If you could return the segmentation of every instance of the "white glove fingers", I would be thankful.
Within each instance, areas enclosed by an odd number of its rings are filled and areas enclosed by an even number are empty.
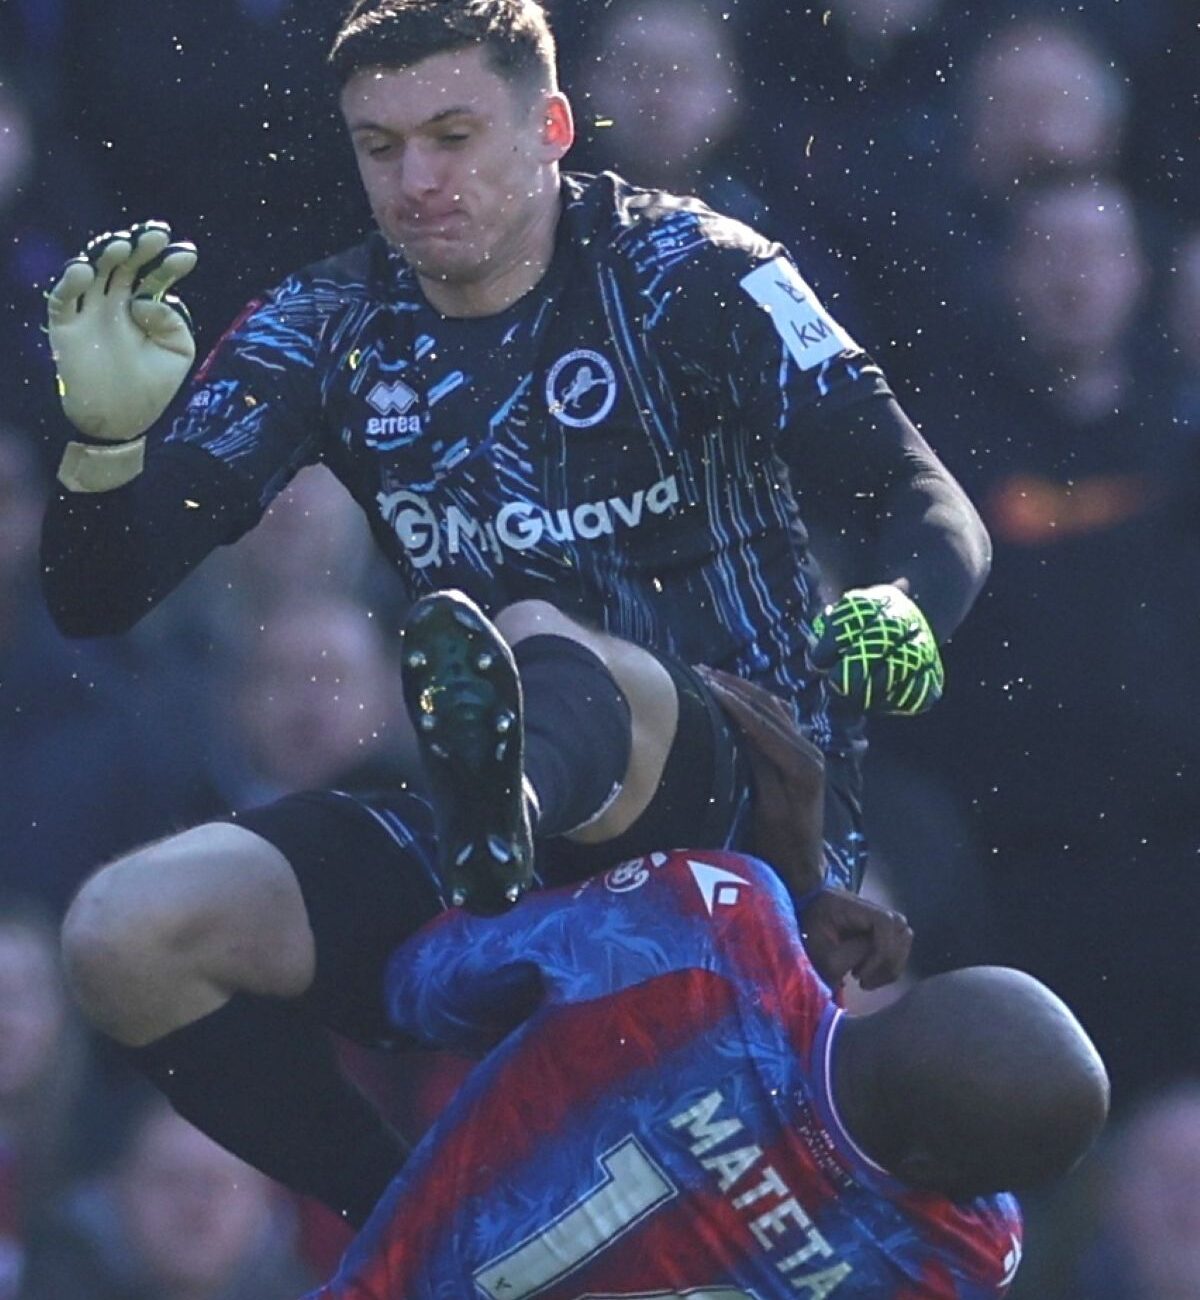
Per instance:
[[[160,256],[171,240],[171,231],[168,223],[157,221],[147,221],[133,226],[130,232],[133,244],[133,250],[127,264],[135,278],[151,261]]]
[[[142,270],[137,286],[138,297],[160,297],[195,268],[197,257],[195,246],[184,240],[167,245],[157,258],[147,263]]]
[[[134,226],[127,232],[118,232],[113,241],[104,248],[100,256],[101,262],[116,262],[110,273],[106,288],[107,292],[131,292],[142,268],[159,256],[170,242],[170,227],[164,222],[145,222]],[[121,250],[128,244],[124,257],[119,259],[114,249]]]
[[[55,325],[67,322],[80,311],[82,297],[95,282],[95,270],[89,261],[82,256],[70,260],[65,265],[59,279],[47,295],[49,321]]]
[[[127,293],[131,289],[133,277],[127,266],[134,249],[132,236],[128,231],[117,232],[113,237],[102,249],[96,259],[97,276],[103,287],[105,294],[123,291]]]
[[[132,235],[127,229],[114,232],[107,231],[93,238],[85,247],[84,254],[97,268],[98,273],[103,279],[127,256],[132,246]]]

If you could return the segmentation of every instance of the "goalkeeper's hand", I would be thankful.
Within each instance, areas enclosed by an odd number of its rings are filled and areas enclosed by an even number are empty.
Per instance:
[[[170,228],[162,222],[147,222],[127,230],[95,237],[80,256],[69,261],[48,297],[49,340],[57,370],[60,399],[68,419],[84,436],[110,444],[127,443],[139,437],[159,418],[184,381],[196,354],[190,319],[181,301],[167,292],[196,264],[196,250],[190,243],[172,242]]]
[[[926,619],[915,603],[899,588],[884,584],[848,591],[813,622],[816,644],[812,653],[813,665],[826,672],[831,689],[866,711],[906,715],[923,713],[942,696],[944,671],[937,643]]]

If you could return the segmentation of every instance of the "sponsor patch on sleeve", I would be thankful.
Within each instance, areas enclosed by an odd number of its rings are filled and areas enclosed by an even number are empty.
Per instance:
[[[848,333],[827,313],[813,291],[787,259],[780,257],[757,268],[742,279],[741,284],[748,294],[770,314],[774,324],[801,370],[808,370],[846,350],[857,350],[858,346]]]

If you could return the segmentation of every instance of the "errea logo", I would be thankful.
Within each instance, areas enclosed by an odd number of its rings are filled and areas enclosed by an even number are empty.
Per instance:
[[[387,381],[379,380],[371,389],[365,400],[380,416],[368,419],[366,432],[369,444],[384,450],[400,445],[421,433],[421,418],[419,412],[410,414],[418,399],[418,394],[402,380]]]
[[[368,403],[382,416],[406,415],[417,400],[417,393],[401,379],[389,382],[381,381],[376,383],[367,396]]]

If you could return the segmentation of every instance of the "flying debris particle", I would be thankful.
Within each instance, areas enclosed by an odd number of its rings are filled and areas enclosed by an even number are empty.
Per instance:
[[[606,118],[596,118],[594,124],[596,128],[611,128],[614,124],[614,120],[611,118],[604,117]]]
[[[352,371],[357,369],[361,358],[361,351],[356,348],[348,356],[348,364]]]
[[[831,19],[832,11],[828,9],[823,12],[821,21],[823,26],[828,27]]]
[[[200,509],[200,503],[191,499],[185,499],[184,502],[185,508],[190,509]]]
[[[811,157],[812,149],[815,139],[815,135],[810,135],[807,140],[805,147],[805,157],[807,158]]]

